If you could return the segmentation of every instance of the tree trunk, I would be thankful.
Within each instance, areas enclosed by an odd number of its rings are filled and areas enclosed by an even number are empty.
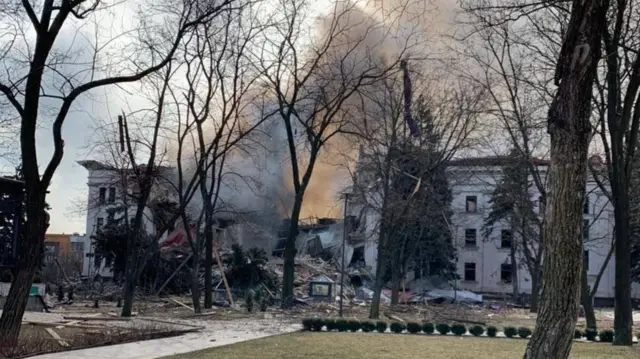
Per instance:
[[[399,302],[399,293],[401,281],[400,268],[397,267],[399,266],[398,261],[399,257],[394,255],[394,259],[391,266],[392,267],[391,288],[392,289],[391,296],[391,305],[397,305]]]
[[[583,209],[586,185],[588,149],[592,130],[590,122],[592,90],[598,62],[601,56],[600,48],[607,9],[600,0],[574,0],[571,15],[556,68],[555,81],[558,89],[548,115],[548,131],[551,136],[551,165],[549,173],[550,196],[547,200],[543,241],[545,254],[543,264],[539,311],[534,332],[525,352],[524,359],[565,359],[569,357],[579,308],[583,266]]]
[[[627,187],[618,185],[617,191],[613,193],[614,197],[615,229],[616,242],[615,247],[615,287],[614,292],[615,296],[614,321],[615,338],[614,345],[626,345],[631,346],[633,335],[632,331],[633,321],[633,315],[631,299],[631,271],[630,265],[631,260],[630,255],[631,249],[630,242],[629,219],[629,195]]]
[[[128,262],[126,268],[125,281],[123,291],[123,303],[121,313],[121,317],[131,317],[133,305],[135,289],[136,285],[135,267],[135,258],[132,258],[126,262]],[[129,257],[135,257],[135,253],[131,253]]]
[[[201,314],[202,310],[200,302],[200,290],[199,275],[200,261],[200,257],[201,256],[197,255],[192,257],[192,280],[191,287],[193,308],[195,314]]]
[[[379,319],[379,310],[382,291],[384,284],[384,277],[386,274],[388,253],[387,255],[386,253],[384,221],[381,225],[379,239],[377,259],[375,278],[373,291],[374,291],[370,309],[369,319]]]
[[[213,278],[212,274],[213,260],[213,223],[211,213],[207,213],[205,219],[205,228],[204,232],[205,240],[205,252],[204,275],[204,309],[211,309],[213,306]]]
[[[597,325],[596,321],[595,312],[593,304],[593,296],[591,295],[591,291],[588,284],[588,278],[586,265],[583,265],[582,279],[581,302],[584,309],[585,316],[586,322],[586,327],[589,328],[597,329]]]
[[[530,359],[567,358],[571,348],[580,298],[582,257],[582,203],[584,199],[588,138],[567,138],[569,134],[558,136],[552,131],[552,163],[550,172],[551,190],[551,200],[547,207],[547,223],[544,236],[545,253],[539,312],[536,324],[536,330],[528,345],[525,358]]]
[[[282,309],[290,308],[293,304],[293,289],[295,265],[296,247],[296,241],[298,233],[298,224],[303,198],[301,194],[296,194],[294,205],[289,225],[289,231],[286,238],[284,254],[283,284],[282,295]]]
[[[531,274],[532,290],[531,294],[530,313],[537,313],[538,309],[539,296],[540,286],[540,281],[541,277],[539,268],[540,266],[537,262],[534,268],[534,273]]]
[[[513,301],[518,303],[519,295],[518,269],[518,265],[516,257],[516,244],[513,239],[510,251],[510,257],[512,268],[512,275],[513,297]]]
[[[26,307],[33,278],[40,263],[46,228],[45,195],[37,190],[27,194],[26,212],[27,218],[24,234],[19,243],[18,259],[11,287],[0,318],[0,341],[2,345],[17,345],[22,320]]]

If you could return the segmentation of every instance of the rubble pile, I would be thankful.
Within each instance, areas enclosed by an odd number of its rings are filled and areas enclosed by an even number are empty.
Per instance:
[[[309,283],[314,279],[323,276],[338,284],[336,286],[337,290],[333,299],[339,300],[341,273],[339,267],[320,258],[316,258],[306,255],[296,256],[295,262],[294,283],[294,295],[298,302],[306,302],[310,300],[309,295]],[[344,300],[348,300],[356,295],[356,289],[350,283],[350,276],[345,272],[345,286],[343,290]],[[270,266],[277,274],[281,279],[283,272],[283,259],[279,259],[270,261]]]

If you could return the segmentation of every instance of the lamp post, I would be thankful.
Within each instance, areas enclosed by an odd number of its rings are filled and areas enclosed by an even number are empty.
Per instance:
[[[348,198],[349,194],[344,192],[344,205],[343,228],[342,253],[341,274],[341,278],[340,282],[341,284],[340,288],[339,309],[339,316],[343,318],[343,302],[344,282],[345,260],[345,252],[347,232],[347,218]]]

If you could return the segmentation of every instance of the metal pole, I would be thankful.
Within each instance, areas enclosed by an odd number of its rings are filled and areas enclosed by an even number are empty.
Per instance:
[[[339,308],[339,316],[343,318],[343,300],[344,282],[345,260],[345,252],[347,232],[347,213],[348,199],[348,195],[349,194],[345,193],[344,204],[343,229],[342,254],[341,275],[341,279],[340,281],[341,285],[340,289]]]

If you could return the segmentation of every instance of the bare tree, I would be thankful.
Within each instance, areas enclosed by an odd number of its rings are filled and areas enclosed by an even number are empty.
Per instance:
[[[425,64],[415,64],[411,72],[415,86],[416,102],[413,114],[419,133],[409,134],[407,123],[404,119],[403,86],[400,76],[391,77],[359,91],[358,96],[361,102],[361,118],[355,121],[356,143],[360,145],[359,160],[353,178],[355,195],[352,206],[360,208],[369,221],[375,221],[375,238],[365,238],[377,242],[376,279],[370,317],[377,319],[382,288],[390,273],[392,285],[392,304],[397,303],[400,284],[410,263],[415,261],[420,268],[421,257],[412,255],[418,251],[427,259],[430,251],[422,245],[421,238],[428,233],[431,238],[448,238],[451,234],[448,227],[449,197],[445,183],[437,183],[443,178],[446,165],[456,154],[468,148],[473,142],[471,136],[483,98],[483,91],[476,87],[463,85],[455,81],[448,83],[437,77],[424,75],[422,69]],[[433,252],[443,248],[441,255],[447,257],[447,249],[435,242],[431,243]],[[439,218],[428,225],[422,220],[428,216]],[[445,240],[441,244],[450,243]]]
[[[180,214],[186,227],[196,226],[195,236],[189,231],[185,231],[192,251],[192,291],[194,311],[201,312],[199,274],[203,251],[205,256],[204,268],[205,276],[204,308],[211,308],[213,303],[212,292],[213,240],[216,214],[230,209],[225,207],[221,200],[220,193],[228,174],[227,160],[233,161],[234,157],[250,155],[242,152],[242,146],[255,129],[259,127],[267,116],[262,112],[260,94],[255,87],[260,75],[249,63],[248,52],[257,45],[254,40],[264,29],[257,16],[258,7],[246,6],[240,9],[229,12],[217,22],[213,22],[199,27],[185,44],[182,58],[186,68],[185,77],[187,85],[183,90],[178,85],[173,88],[174,98],[180,109],[176,134],[178,147],[177,164],[177,197],[182,206],[189,208],[192,189],[182,184],[189,179],[198,178],[198,202],[191,204],[192,212],[190,216],[185,213]],[[194,168],[189,168],[187,162],[192,162]],[[189,144],[193,149],[190,157]]]
[[[548,121],[548,130],[551,136],[550,199],[546,207],[544,237],[545,253],[540,308],[536,323],[536,329],[526,349],[524,358],[568,358],[571,348],[579,303],[579,291],[581,283],[583,252],[583,210],[586,182],[588,148],[592,132],[590,123],[592,90],[601,53],[600,48],[608,4],[597,1],[573,1],[570,20],[557,63],[554,79],[558,89],[549,110]]]
[[[611,6],[611,11],[606,18],[606,25],[603,35],[605,51],[602,73],[598,80],[597,112],[599,135],[604,149],[608,172],[609,183],[611,190],[611,200],[614,206],[615,230],[615,266],[616,270],[615,291],[615,313],[614,326],[616,333],[614,344],[623,345],[632,345],[633,333],[633,318],[631,298],[631,266],[632,232],[630,214],[630,198],[633,184],[632,176],[640,127],[640,101],[637,97],[640,89],[640,42],[638,41],[640,18],[632,2],[616,1]]]
[[[412,30],[409,23],[400,38],[401,32],[392,24],[409,4],[404,2],[388,12],[380,12],[376,15],[369,15],[355,4],[347,1],[338,1],[332,6],[331,13],[320,19],[315,33],[316,26],[305,24],[311,22],[310,13],[311,2],[284,0],[278,2],[277,13],[272,17],[279,26],[264,39],[265,49],[259,56],[259,66],[264,69],[266,85],[274,99],[278,117],[285,129],[294,196],[290,218],[289,232],[285,242],[282,307],[290,307],[293,299],[294,262],[296,250],[295,242],[298,232],[298,223],[305,192],[309,185],[319,155],[326,144],[339,134],[348,132],[348,122],[354,115],[354,95],[359,89],[377,81],[393,71],[414,43]],[[384,51],[387,45],[396,47],[391,51]],[[389,43],[393,39],[398,41],[394,44]]]
[[[469,81],[486,89],[492,105],[487,106],[487,120],[503,129],[507,139],[507,146],[514,149],[518,158],[522,158],[526,171],[539,195],[540,205],[543,209],[547,196],[547,176],[540,172],[546,171],[546,166],[540,167],[536,158],[546,156],[547,141],[544,132],[544,111],[552,101],[553,95],[547,88],[548,82],[553,76],[550,70],[548,53],[542,50],[548,46],[532,46],[526,30],[508,23],[490,27],[490,20],[484,12],[471,9],[468,12],[472,35],[462,38],[460,42],[462,49],[456,52],[463,54],[460,69],[463,77]],[[539,240],[544,228],[544,218],[539,219],[534,217],[536,231],[525,230],[515,231],[520,237],[520,247],[524,252],[525,264],[531,276],[532,285],[531,312],[537,312],[542,260],[544,249]],[[489,142],[496,143],[495,134]]]
[[[0,85],[0,90],[20,118],[20,130],[22,165],[25,179],[27,229],[19,250],[21,259],[0,321],[0,335],[9,345],[17,340],[30,286],[39,258],[31,254],[41,252],[46,225],[46,216],[44,211],[45,197],[52,178],[63,157],[62,126],[75,101],[90,90],[113,84],[137,81],[162,68],[170,61],[183,37],[195,25],[216,15],[231,4],[231,0],[204,4],[197,1],[185,1],[156,7],[168,12],[166,28],[161,31],[151,23],[153,17],[147,13],[139,31],[145,38],[142,42],[130,42],[141,45],[133,54],[120,50],[120,57],[113,53],[106,59],[100,57],[101,51],[118,41],[112,38],[105,43],[93,43],[95,54],[88,63],[73,57],[74,52],[57,46],[61,32],[77,23],[89,23],[102,10],[109,9],[112,5],[98,1],[66,0],[59,2],[49,0],[35,4],[25,0],[20,3],[6,2],[2,4],[2,24],[5,35],[2,44],[2,62],[5,69]],[[42,123],[43,105],[50,104],[49,109],[54,118],[53,127],[54,152],[43,173],[39,172],[35,134],[37,126]],[[111,62],[116,58],[124,58],[124,62],[114,69]],[[55,83],[47,84],[46,78],[53,78]],[[157,31],[167,36],[154,36]],[[76,63],[72,66],[64,67],[66,63]]]
[[[614,324],[617,334],[615,342],[619,344],[630,345],[632,337],[630,260],[631,232],[629,221],[629,191],[633,160],[637,141],[638,123],[636,95],[638,91],[638,51],[637,30],[638,18],[632,2],[624,1],[616,1],[611,4],[611,9],[607,12],[602,37],[606,53],[605,61],[598,72],[598,90],[594,97],[597,104],[594,116],[607,162],[613,203],[615,210],[615,220],[616,240],[620,240],[622,244],[615,246],[616,260],[616,317]],[[470,7],[492,15],[486,23],[492,26],[522,19],[529,23],[538,40],[530,42],[534,48],[541,38],[549,44],[550,53],[555,53],[562,48],[562,37],[570,31],[568,17],[571,13],[568,7],[569,1],[518,2],[514,4],[500,1],[492,1],[488,3],[478,2]]]

